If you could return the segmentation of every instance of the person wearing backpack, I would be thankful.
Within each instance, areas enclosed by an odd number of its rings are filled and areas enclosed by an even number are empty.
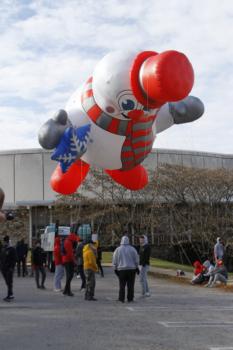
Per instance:
[[[64,275],[64,267],[62,263],[61,243],[62,238],[58,236],[55,238],[54,247],[54,260],[55,266],[54,285],[54,290],[55,292],[59,292],[62,290],[61,281]]]
[[[76,263],[75,255],[74,252],[76,248],[77,240],[77,235],[73,233],[70,233],[67,238],[63,241],[62,242],[61,250],[62,258],[62,262],[65,268],[66,276],[66,282],[65,287],[63,293],[63,295],[69,296],[73,296],[74,295],[71,291],[71,282],[73,278],[74,274],[74,267]],[[63,244],[64,241],[64,246]]]

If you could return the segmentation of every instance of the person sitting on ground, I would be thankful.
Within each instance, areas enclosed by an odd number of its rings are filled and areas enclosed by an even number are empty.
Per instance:
[[[191,284],[200,284],[204,282],[205,281],[204,274],[205,270],[205,266],[202,265],[200,261],[196,260],[193,264],[194,270],[194,275],[192,279]]]
[[[206,287],[213,287],[215,286],[217,282],[222,282],[225,286],[227,283],[228,277],[228,273],[226,268],[224,265],[223,260],[219,259],[217,262],[215,267],[210,274],[210,276],[208,284],[207,283]]]

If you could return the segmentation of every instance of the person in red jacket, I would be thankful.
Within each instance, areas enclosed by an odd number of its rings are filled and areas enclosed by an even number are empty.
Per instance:
[[[61,236],[60,238],[59,236],[55,238],[54,247],[54,260],[55,266],[54,285],[54,290],[55,292],[59,292],[62,290],[61,281],[64,275],[64,267],[62,263],[61,244]]]
[[[63,293],[65,295],[71,296],[75,295],[71,292],[71,282],[73,278],[74,274],[74,267],[76,262],[75,257],[75,252],[77,241],[77,235],[73,233],[70,233],[68,237],[63,241],[61,243],[61,248],[62,262],[65,268],[66,274],[66,282],[65,287]]]
[[[205,266],[201,264],[202,263],[198,260],[193,263],[194,271],[194,275],[192,279],[191,284],[200,284],[204,282],[205,281],[204,272],[206,271],[206,267]]]

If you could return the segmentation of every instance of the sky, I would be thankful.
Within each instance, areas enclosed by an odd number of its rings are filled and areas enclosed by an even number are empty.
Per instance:
[[[191,94],[200,98],[205,106],[205,114],[197,122],[175,126],[158,135],[154,144],[154,148],[180,149],[233,154],[233,114],[231,109],[233,101],[233,2],[229,0],[118,0],[101,0],[97,1],[83,0],[32,1],[26,0],[0,0],[0,7],[0,139],[0,151],[8,150],[40,147],[37,138],[39,127],[59,109],[64,107],[69,97],[91,74],[97,62],[107,53],[113,50],[152,50],[158,52],[172,49],[184,52],[192,63],[195,73],[195,83]]]

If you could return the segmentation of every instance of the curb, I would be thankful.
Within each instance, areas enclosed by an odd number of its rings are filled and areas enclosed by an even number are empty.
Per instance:
[[[197,285],[199,284],[193,285],[190,283],[190,279],[184,276],[174,276],[164,273],[152,271],[149,271],[148,274],[153,277],[170,280],[176,282],[176,283],[185,284],[189,285],[190,287],[203,288],[203,285]],[[233,285],[227,285],[225,286],[221,284],[219,285],[218,285],[214,288],[220,289],[225,292],[233,292]]]

